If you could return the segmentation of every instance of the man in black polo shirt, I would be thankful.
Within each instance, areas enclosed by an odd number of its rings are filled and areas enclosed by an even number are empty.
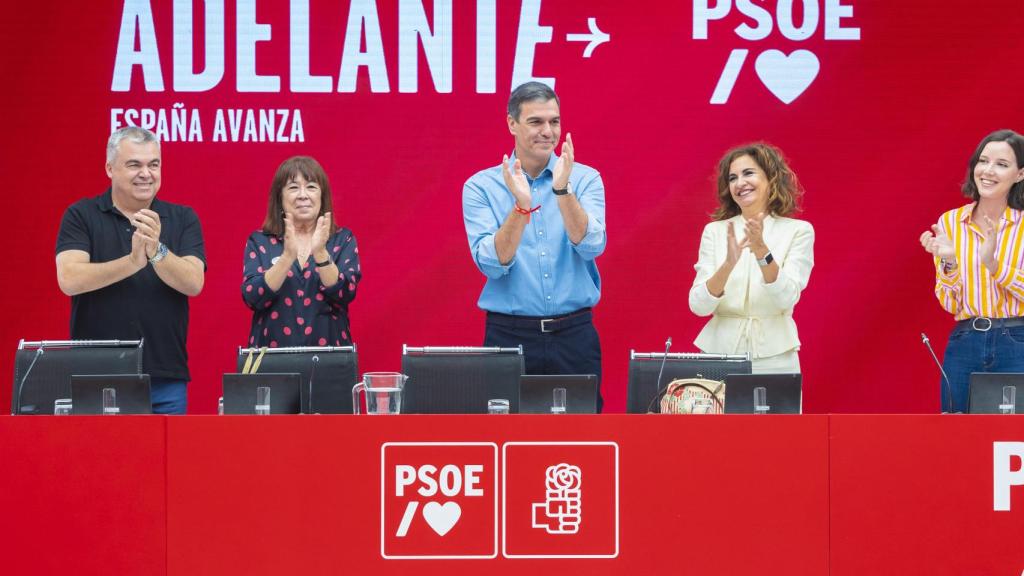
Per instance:
[[[161,157],[159,141],[151,131],[137,127],[125,127],[113,133],[108,140],[106,170],[112,185],[104,194],[76,202],[66,210],[61,223],[56,249],[57,279],[62,291],[72,297],[70,327],[72,339],[144,339],[143,368],[151,377],[154,413],[185,414],[187,400],[186,383],[190,379],[187,363],[186,340],[189,316],[188,297],[199,295],[204,283],[205,255],[199,220],[192,208],[173,204],[155,198],[160,187]]]

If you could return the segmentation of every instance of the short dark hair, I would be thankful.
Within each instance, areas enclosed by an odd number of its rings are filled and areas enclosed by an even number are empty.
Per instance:
[[[510,96],[508,104],[508,115],[518,122],[523,102],[538,101],[545,102],[554,99],[556,103],[560,105],[558,96],[551,87],[540,82],[534,81],[529,81],[515,88]]]
[[[729,172],[732,161],[743,156],[750,156],[764,172],[767,180],[768,194],[767,210],[771,215],[787,217],[799,211],[799,201],[803,192],[796,175],[788,165],[782,152],[776,147],[764,142],[756,142],[734,148],[728,151],[719,162],[717,178],[717,195],[720,207],[710,216],[714,221],[724,220],[741,213],[741,209],[732,197],[729,185]]]
[[[1010,129],[1002,129],[989,134],[979,143],[969,162],[965,181],[962,185],[962,193],[966,197],[978,202],[980,196],[974,177],[974,170],[986,145],[992,142],[1006,142],[1014,152],[1018,169],[1024,167],[1024,137]],[[1011,186],[1007,199],[1009,207],[1018,210],[1024,209],[1024,181],[1015,183]]]
[[[321,190],[321,204],[318,216],[322,216],[327,212],[332,212],[332,219],[330,223],[330,234],[337,232],[337,226],[334,219],[331,190],[328,178],[322,167],[314,158],[307,156],[294,156],[284,161],[278,168],[274,176],[270,190],[266,215],[262,228],[263,233],[280,237],[284,237],[283,206],[282,194],[286,184],[300,174],[306,181],[318,184]]]

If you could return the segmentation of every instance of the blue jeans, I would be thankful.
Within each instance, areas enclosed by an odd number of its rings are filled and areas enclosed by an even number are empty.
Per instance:
[[[168,378],[151,378],[151,401],[154,414],[172,414],[185,415],[187,406],[187,382]]]
[[[1024,372],[1024,326],[1005,327],[999,319],[994,319],[990,330],[984,331],[974,330],[970,321],[959,322],[950,334],[943,360],[943,366],[949,379],[952,392],[952,411],[967,413],[968,405],[969,377],[972,372]],[[950,396],[943,382],[941,390],[942,410],[949,410]],[[984,328],[985,321],[981,318],[979,325]]]

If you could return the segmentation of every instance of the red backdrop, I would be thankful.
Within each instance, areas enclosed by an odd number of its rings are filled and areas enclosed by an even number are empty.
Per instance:
[[[808,412],[928,412],[938,410],[937,373],[919,339],[925,330],[941,353],[951,321],[933,299],[931,265],[915,239],[941,212],[962,203],[958,190],[971,151],[984,134],[1001,127],[1024,128],[1020,96],[1024,87],[1011,42],[1024,27],[1019,1],[973,2],[807,0],[790,15],[787,2],[755,2],[746,14],[728,2],[501,1],[455,2],[449,43],[432,50],[433,69],[418,43],[418,87],[402,92],[399,75],[413,73],[399,58],[399,4],[412,16],[423,10],[436,30],[447,18],[433,16],[436,2],[314,0],[309,3],[309,74],[327,77],[327,93],[294,91],[291,68],[302,61],[301,25],[290,27],[289,2],[225,2],[224,34],[210,37],[224,52],[223,76],[208,89],[188,92],[176,79],[173,2],[127,2],[142,14],[139,39],[125,42],[121,58],[153,39],[164,90],[146,89],[142,66],[123,66],[132,76],[122,92],[114,79],[120,35],[136,36],[134,17],[122,31],[125,2],[80,3],[44,10],[36,3],[9,5],[0,37],[0,62],[5,73],[3,173],[7,175],[10,251],[3,287],[5,311],[0,330],[0,370],[9,373],[17,339],[65,339],[70,300],[57,289],[52,253],[61,215],[67,204],[105,189],[103,146],[114,109],[152,110],[173,117],[174,105],[200,118],[202,142],[174,136],[164,143],[163,199],[195,206],[204,227],[209,268],[203,293],[192,301],[190,412],[213,412],[222,372],[233,370],[233,349],[246,337],[250,316],[239,295],[243,240],[261,223],[272,173],[281,160],[293,154],[314,155],[331,176],[339,222],[353,229],[360,242],[364,280],[351,312],[362,370],[398,369],[401,345],[464,345],[482,342],[483,314],[474,306],[484,278],[472,264],[461,220],[461,187],[466,178],[512,149],[502,113],[513,81],[515,54],[529,44],[531,9],[539,9],[538,26],[550,27],[550,42],[536,43],[531,74],[553,80],[562,100],[564,130],[573,132],[578,160],[601,170],[607,187],[608,249],[598,261],[604,285],[596,316],[604,350],[604,392],[609,411],[623,410],[628,350],[657,351],[671,334],[677,351],[687,350],[703,323],[685,305],[701,229],[714,205],[712,169],[726,147],[761,138],[782,147],[807,189],[804,216],[817,227],[816,266],[795,314],[802,338]],[[298,110],[302,118],[302,142],[213,142],[217,110]],[[351,5],[377,14],[388,91],[372,91],[366,66],[359,70],[354,92],[338,85],[345,58],[351,67],[363,42],[345,48]],[[255,21],[270,28],[255,46],[255,72],[281,77],[276,92],[241,91],[236,45],[262,33],[237,15],[254,5]],[[494,93],[478,91],[477,57],[488,43],[487,8],[495,3]],[[726,103],[709,103],[731,53],[748,50]],[[217,69],[216,58],[205,58],[204,2],[194,3],[194,70]],[[583,58],[586,42],[570,41],[568,34],[588,34],[588,19],[611,38]],[[788,64],[766,68],[768,49],[789,55]],[[438,88],[432,73],[442,76],[450,70],[450,93]],[[694,17],[708,3],[707,22]]]

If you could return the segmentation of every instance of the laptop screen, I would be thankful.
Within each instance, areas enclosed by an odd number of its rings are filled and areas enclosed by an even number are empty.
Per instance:
[[[1024,373],[971,373],[970,382],[968,413],[973,414],[1024,414]],[[1013,406],[1012,413],[1009,406]]]
[[[302,376],[298,373],[273,373],[239,374],[225,373],[222,378],[224,406],[224,414],[245,415],[255,414],[257,387],[270,387],[270,414],[299,414],[301,410],[300,384]]]
[[[153,414],[150,393],[150,376],[146,374],[109,374],[105,375],[70,375],[71,385],[72,413],[76,415],[94,415],[103,414],[103,390],[108,387],[114,390],[114,398],[118,414]]]
[[[725,377],[726,389],[725,414],[752,414],[762,412],[755,410],[755,390],[760,389],[756,394],[763,394],[763,405],[768,407],[762,413],[773,414],[798,414],[802,413],[801,374],[750,374],[746,375],[732,374]]]
[[[584,375],[524,375],[520,377],[519,404],[519,414],[551,414],[555,401],[555,390],[560,388],[565,390],[565,413],[576,414],[595,414],[597,409],[598,381],[595,375],[588,374]]]

